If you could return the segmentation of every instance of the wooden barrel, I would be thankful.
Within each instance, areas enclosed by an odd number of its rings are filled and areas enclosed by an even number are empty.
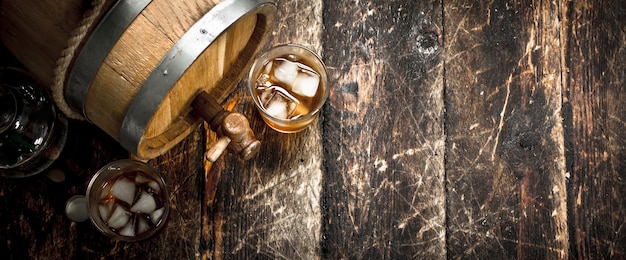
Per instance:
[[[276,19],[276,6],[269,0],[121,0],[104,3],[106,11],[102,13],[81,42],[65,75],[62,98],[56,100],[58,106],[71,118],[85,118],[119,141],[125,148],[139,157],[147,159],[160,155],[182,140],[202,122],[201,118],[192,112],[191,103],[200,92],[207,92],[217,100],[222,101],[233,89],[246,72],[253,59],[263,46]],[[55,1],[51,0],[35,1],[3,0],[0,7],[1,36],[5,46],[45,85],[53,87],[56,63],[72,34],[82,20],[85,12],[93,7],[81,0]]]

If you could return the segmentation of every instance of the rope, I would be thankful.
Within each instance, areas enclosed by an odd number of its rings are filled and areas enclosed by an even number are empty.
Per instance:
[[[54,76],[52,88],[53,99],[61,111],[69,118],[83,120],[85,119],[81,111],[76,111],[72,110],[65,100],[64,95],[64,89],[66,74],[76,53],[87,34],[87,33],[96,21],[100,14],[103,10],[106,2],[105,0],[93,0],[92,4],[93,8],[85,13],[79,25],[72,33],[67,45],[68,47],[62,51],[60,58],[56,61],[56,67],[54,71]]]

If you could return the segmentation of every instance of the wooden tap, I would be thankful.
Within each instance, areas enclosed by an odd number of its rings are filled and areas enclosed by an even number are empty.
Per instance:
[[[207,122],[212,130],[217,133],[219,137],[215,145],[207,151],[206,156],[211,162],[215,162],[226,149],[236,154],[243,160],[247,160],[253,157],[258,151],[260,147],[260,141],[256,140],[246,117],[239,113],[226,111],[222,107],[216,100],[207,93],[203,91],[196,97],[192,103],[193,111]]]

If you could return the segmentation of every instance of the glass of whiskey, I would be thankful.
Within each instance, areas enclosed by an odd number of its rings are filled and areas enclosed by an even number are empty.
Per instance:
[[[284,133],[295,133],[303,130],[318,117],[321,109],[329,94],[327,83],[326,67],[319,55],[304,46],[293,44],[287,44],[274,47],[260,55],[252,65],[248,79],[249,88],[256,106],[262,118],[271,128]]]
[[[152,236],[164,226],[169,213],[169,199],[164,179],[158,171],[149,165],[142,162],[129,159],[124,159],[109,163],[100,169],[92,178],[87,188],[86,198],[87,215],[94,226],[102,233],[114,239],[131,242],[143,240]]]

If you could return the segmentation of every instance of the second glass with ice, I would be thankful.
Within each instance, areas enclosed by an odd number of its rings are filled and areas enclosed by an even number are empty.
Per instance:
[[[285,133],[292,133],[304,130],[318,115],[329,94],[325,64],[317,54],[305,47],[293,44],[288,44],[275,47],[262,54],[253,64],[248,79],[250,91],[256,105],[264,121],[275,130]]]
[[[112,238],[125,241],[137,241],[145,239],[153,235],[163,227],[169,213],[169,201],[164,179],[159,172],[147,164],[137,161],[127,159],[113,162],[105,166],[96,173],[89,183],[86,196],[88,214],[91,221],[99,231]]]

